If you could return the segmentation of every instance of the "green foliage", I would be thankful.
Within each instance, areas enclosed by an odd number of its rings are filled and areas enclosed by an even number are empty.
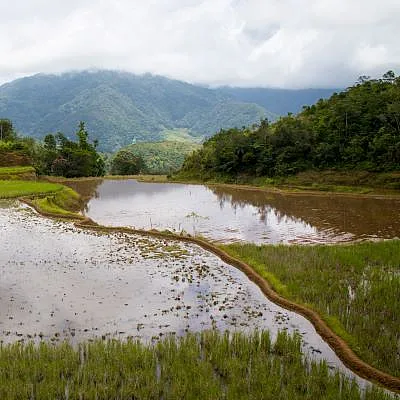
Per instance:
[[[18,166],[14,167],[0,167],[0,175],[15,174],[19,174],[35,172],[34,168],[30,166]]]
[[[11,121],[7,119],[0,119],[0,141],[5,142],[12,141],[16,139],[16,133],[13,127],[13,125]]]
[[[36,180],[37,176],[36,175],[36,170],[31,166],[22,166],[18,167],[0,167],[0,180]]]
[[[59,132],[55,135],[51,134],[46,135],[42,144],[37,142],[32,138],[21,138],[14,134],[9,134],[6,140],[0,140],[0,166],[16,166],[33,165],[39,174],[55,175],[69,177],[99,176],[103,176],[105,172],[105,164],[103,159],[96,151],[97,143],[96,139],[93,144],[88,141],[88,134],[84,122],[80,122],[78,130],[76,134],[78,142],[71,141],[63,134]],[[4,132],[7,132],[6,127],[13,132],[12,127],[12,123],[8,120],[0,120],[0,129],[4,124]]]
[[[94,132],[101,145],[101,151],[113,152],[122,147],[137,142],[159,141],[164,139],[165,130],[186,129],[192,136],[199,137],[212,134],[222,128],[247,125],[254,123],[265,117],[272,118],[270,113],[258,105],[241,102],[220,91],[191,85],[186,83],[148,74],[139,76],[128,73],[105,71],[72,73],[60,75],[38,75],[17,80],[0,87],[0,114],[9,116],[13,121],[18,131],[42,140],[46,133],[59,131],[66,132],[79,120],[86,120],[89,131]]]
[[[153,345],[145,345],[138,341],[98,341],[80,344],[75,348],[65,342],[56,346],[42,342],[38,345],[18,343],[0,347],[0,398],[5,399],[131,399],[205,399],[224,399],[228,400],[247,399],[263,400],[304,399],[333,399],[364,400],[391,399],[390,395],[375,387],[367,387],[364,392],[354,382],[337,372],[331,372],[325,362],[315,363],[304,359],[301,352],[301,341],[299,335],[290,336],[283,332],[279,333],[275,341],[271,341],[269,332],[256,332],[249,336],[240,333],[222,334],[216,331],[197,334],[189,334],[181,338],[169,337]]]
[[[144,162],[141,156],[134,153],[126,149],[121,149],[123,150],[118,151],[111,161],[110,172],[113,175],[133,175],[138,174],[144,171]]]
[[[400,170],[400,78],[389,72],[381,80],[365,80],[341,93],[336,93],[328,100],[320,100],[314,105],[304,107],[302,112],[295,116],[290,114],[274,123],[263,120],[260,125],[249,128],[222,130],[204,143],[202,149],[187,157],[181,171],[181,175],[207,179],[223,174],[233,177],[243,174],[253,176],[286,176],[310,169],[320,170],[334,168],[367,171],[393,171]]]
[[[57,192],[64,189],[64,186],[57,184],[44,182],[24,181],[0,180],[0,198],[11,198],[23,196],[42,194]]]
[[[195,150],[200,148],[200,145],[193,143],[181,141],[182,142],[165,141],[167,142],[143,143],[139,143],[128,146],[119,151],[111,160],[111,174],[120,175],[143,173],[148,174],[169,174],[176,171],[182,166],[185,156]],[[119,167],[129,159],[133,159],[133,165],[137,164],[136,160],[140,160],[139,164],[140,168],[135,169],[123,168]],[[122,172],[126,170],[128,172]]]
[[[363,360],[395,376],[400,376],[399,344],[400,340],[400,313],[400,240],[362,243],[348,245],[314,246],[279,246],[244,244],[234,244],[223,247],[231,254],[247,262],[258,272],[273,284],[276,291],[296,302],[310,306],[324,316],[329,325],[350,344]]]
[[[197,136],[195,137],[190,135],[190,131],[186,128],[179,128],[175,129],[172,129],[166,130],[162,132],[163,140],[167,142],[176,142],[195,143],[199,144],[204,140],[204,136]]]
[[[36,166],[41,174],[71,177],[103,176],[105,171],[104,159],[97,153],[96,148],[97,144],[95,141],[92,145],[88,140],[88,133],[86,130],[84,122],[80,122],[78,130],[76,134],[78,142],[71,141],[63,133],[57,133],[56,135],[48,134],[44,139],[43,145],[39,148],[34,158],[37,164]]]
[[[31,165],[35,150],[35,141],[31,138],[21,138],[15,135],[9,136],[7,140],[0,140],[0,166],[22,166]]]
[[[76,212],[80,210],[82,205],[80,197],[75,191],[67,187],[63,187],[63,189],[51,194],[38,198],[32,200],[32,202],[40,212],[53,214],[54,216],[69,217],[74,217],[81,218]]]

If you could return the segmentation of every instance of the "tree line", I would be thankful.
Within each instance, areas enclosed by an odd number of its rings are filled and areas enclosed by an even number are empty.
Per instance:
[[[68,139],[63,133],[49,134],[45,136],[43,142],[36,141],[32,138],[20,137],[16,134],[11,121],[7,119],[0,119],[0,165],[33,165],[38,173],[42,175],[51,175],[69,177],[103,176],[105,172],[105,164],[103,158],[97,151],[98,141],[90,142],[88,133],[84,122],[80,122],[76,134],[76,141]]]
[[[289,114],[271,125],[266,119],[251,127],[236,128],[222,130],[205,142],[200,150],[194,152],[186,158],[179,174],[205,179],[221,176],[236,176],[242,174],[254,176],[286,176],[310,169],[353,169],[371,171],[387,171],[400,170],[400,79],[390,70],[380,79],[372,79],[364,76],[359,78],[355,85],[339,93],[335,93],[327,100],[322,99],[312,106],[304,106],[302,112],[296,115]]]

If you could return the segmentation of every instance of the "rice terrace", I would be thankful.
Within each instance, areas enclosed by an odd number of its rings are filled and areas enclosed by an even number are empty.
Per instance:
[[[89,398],[253,398],[305,398],[340,394],[346,398],[390,398],[390,394],[379,389],[380,385],[396,390],[396,378],[399,368],[396,352],[398,285],[397,275],[399,244],[396,240],[342,244],[295,245],[293,240],[304,243],[304,232],[297,238],[296,229],[290,230],[285,225],[308,220],[295,216],[279,216],[285,223],[273,224],[274,218],[268,218],[270,229],[294,234],[290,245],[247,244],[237,239],[232,242],[232,229],[223,230],[227,243],[219,237],[217,247],[211,244],[212,236],[204,240],[177,228],[141,226],[140,205],[135,197],[143,196],[148,206],[155,201],[159,187],[167,208],[169,199],[163,191],[184,189],[186,185],[139,183],[135,180],[83,180],[62,181],[79,192],[81,196],[63,184],[38,181],[1,180],[2,201],[0,215],[2,237],[1,266],[1,336],[1,398],[78,398],[83,395]],[[317,312],[331,331],[335,331],[363,361],[376,368],[352,372],[352,363],[316,327],[289,305],[270,301],[260,289],[259,277],[263,277],[280,296]],[[233,188],[209,187],[207,193],[224,197],[232,202]],[[91,218],[97,218],[105,225],[114,225],[111,210],[124,219],[124,228],[97,225]],[[352,232],[330,237],[334,229],[328,226],[328,234],[320,236],[347,243]],[[262,207],[253,217],[257,220],[265,213],[264,207],[248,200],[245,207]],[[229,260],[230,256],[245,261],[250,273]],[[181,220],[189,219],[188,226],[202,219],[195,214]],[[310,238],[318,236],[319,228],[308,223],[312,228]],[[201,186],[188,186],[188,192],[200,190]],[[376,326],[382,326],[380,337],[376,339]],[[121,192],[121,211],[115,207]],[[35,210],[54,218],[46,219],[37,214]],[[238,196],[246,197],[242,189],[238,188]],[[92,202],[105,202],[100,208]],[[366,312],[369,320],[359,319]],[[12,197],[23,198],[23,203],[16,201]],[[251,277],[251,271],[258,273],[257,278]],[[368,379],[380,384],[371,386]],[[279,242],[288,242],[285,235]],[[112,190],[102,189],[112,184]],[[137,189],[127,194],[127,188]],[[228,221],[226,227],[236,225]]]
[[[7,53],[0,64],[0,400],[143,400],[304,399],[389,400],[400,399],[400,77],[396,75],[398,49],[390,46],[398,36],[398,10],[382,1],[373,8],[353,9],[348,2],[312,2],[300,11],[287,2],[216,1],[114,2],[49,4],[34,1],[25,8],[8,4],[4,26],[24,15],[24,23],[3,31]],[[58,15],[51,30],[37,12],[46,4],[45,16]],[[379,78],[361,75],[355,82],[348,78],[361,70]],[[55,74],[25,75],[40,68]],[[386,25],[377,37],[373,22]],[[25,38],[32,28],[35,47]],[[309,18],[310,27],[304,30],[300,20]],[[115,70],[97,69],[110,64]],[[37,34],[43,28],[46,38]]]

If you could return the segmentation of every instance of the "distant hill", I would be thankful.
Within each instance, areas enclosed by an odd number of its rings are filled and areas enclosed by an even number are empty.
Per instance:
[[[186,156],[192,152],[201,148],[201,145],[192,142],[182,141],[163,141],[165,142],[137,143],[123,148],[119,151],[127,151],[139,157],[143,160],[145,167],[143,172],[151,174],[168,174],[176,171],[181,167]]]
[[[395,189],[400,187],[397,173],[400,169],[400,77],[396,77],[393,71],[388,71],[379,79],[362,79],[353,86],[313,105],[305,107],[300,113],[283,117],[271,124],[263,121],[257,129],[235,128],[221,131],[203,143],[203,147],[185,159],[180,175],[183,179],[211,179],[225,181],[234,181],[263,176],[280,178],[306,171],[336,170],[349,174],[359,171],[372,172],[397,172],[388,179],[382,176],[382,182],[375,181],[374,185]],[[308,179],[309,184],[315,183],[315,175]]]
[[[327,99],[335,92],[339,92],[343,89],[302,89],[296,90],[264,88],[246,88],[224,87],[218,89],[220,92],[233,97],[238,101],[255,103],[263,107],[271,112],[280,116],[284,116],[290,113],[296,114],[302,110],[303,106],[311,105],[315,103],[320,99]]]
[[[176,131],[178,136],[184,131],[191,137],[210,136],[222,128],[248,125],[257,122],[262,118],[274,119],[275,115],[260,106],[239,100],[227,93],[153,75],[135,75],[130,73],[110,71],[86,71],[59,75],[37,75],[16,80],[0,86],[0,118],[10,118],[19,133],[42,139],[46,134],[60,131],[70,137],[75,132],[79,121],[85,121],[90,136],[99,140],[101,150],[110,152],[132,143],[144,141],[159,141]]]

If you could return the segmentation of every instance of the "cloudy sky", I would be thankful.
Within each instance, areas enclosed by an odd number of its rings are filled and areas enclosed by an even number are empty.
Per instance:
[[[0,0],[0,84],[18,77],[42,72],[51,73],[92,68],[120,69],[138,73],[149,72],[192,82],[212,85],[265,86],[293,88],[312,87],[343,87],[353,83],[361,75],[379,76],[390,69],[400,74],[400,0],[67,0]]]

